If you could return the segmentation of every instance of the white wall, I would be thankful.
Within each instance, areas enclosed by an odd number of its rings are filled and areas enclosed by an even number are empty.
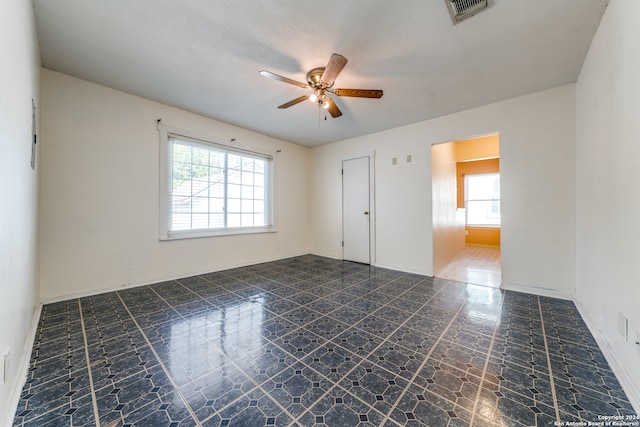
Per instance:
[[[13,418],[13,411],[26,367],[19,365],[30,353],[30,327],[36,311],[37,299],[37,224],[38,166],[35,171],[30,167],[32,131],[32,97],[38,108],[40,64],[31,2],[20,0],[5,0],[0,3],[0,48],[3,63],[0,69],[0,387],[0,425],[11,425]],[[2,381],[2,352],[10,347],[10,370],[7,383]]]
[[[457,177],[454,141],[449,143],[437,144],[432,146],[432,215],[433,225],[432,229],[433,241],[433,269],[435,275],[465,249],[465,224],[463,211],[457,211]]]
[[[309,149],[295,145],[45,69],[42,73],[42,126],[41,268],[41,298],[48,300],[134,285],[302,254],[309,252],[308,211],[308,175]],[[170,126],[189,130],[225,141],[235,138],[238,145],[279,151],[275,181],[277,233],[167,241],[159,242],[159,135],[155,125],[157,119]]]
[[[637,78],[640,74],[640,3],[636,0],[611,0],[590,49],[577,84],[577,301],[596,336],[614,356],[619,369],[619,377],[627,379],[626,390],[636,409],[640,412],[640,345],[633,344],[640,331],[640,287],[638,279],[640,220],[640,82]],[[619,311],[629,319],[630,341],[624,340],[617,327]]]
[[[502,277],[504,286],[536,293],[571,298],[575,293],[575,85],[568,85],[557,88],[374,134],[319,147],[313,149],[311,203],[314,226],[312,240],[313,253],[340,258],[340,232],[341,228],[339,160],[350,154],[375,150],[377,265],[430,275],[434,272],[432,242],[431,145],[485,134],[500,133],[502,210]],[[398,164],[392,166],[391,157],[398,157]],[[409,153],[414,160],[410,163],[404,161]]]

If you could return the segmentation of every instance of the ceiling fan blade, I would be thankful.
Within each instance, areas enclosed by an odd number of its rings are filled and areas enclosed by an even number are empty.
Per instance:
[[[333,118],[341,117],[342,113],[338,107],[335,103],[331,98],[328,97],[326,98],[329,104],[329,106],[327,109]]]
[[[278,107],[279,109],[283,109],[288,108],[299,103],[308,99],[309,97],[308,95],[304,95],[297,98],[279,106]]]
[[[322,75],[321,80],[329,86],[333,85],[336,78],[348,62],[346,58],[341,55],[334,53],[331,57]]]
[[[380,98],[384,95],[382,90],[357,89],[336,89],[332,91],[335,95],[342,96],[353,97],[374,98]]]
[[[308,86],[307,84],[290,79],[286,77],[275,74],[265,70],[261,70],[259,73],[261,76],[269,78],[297,86],[303,88],[307,88]]]

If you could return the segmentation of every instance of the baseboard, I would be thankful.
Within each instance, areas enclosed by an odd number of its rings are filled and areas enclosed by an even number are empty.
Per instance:
[[[442,266],[438,268],[437,269],[434,265],[434,272],[433,276],[435,277],[439,276],[440,273],[453,264],[463,258],[465,254],[463,249],[462,251],[457,254],[454,256]]]
[[[536,295],[573,301],[575,298],[575,294],[565,293],[551,288],[547,288],[524,285],[519,285],[511,283],[507,283],[503,282],[500,287],[500,289],[513,291]]]
[[[411,274],[416,274],[425,276],[429,277],[433,277],[433,275],[423,271],[412,269],[408,269],[401,267],[397,266],[393,266],[382,263],[378,263],[373,260],[370,265],[373,267],[383,268]],[[337,260],[342,260],[342,258],[334,255],[325,254],[320,252],[311,252],[310,255],[313,255],[327,258]]]
[[[465,242],[465,246],[468,247],[484,248],[495,249],[499,249],[502,247],[499,245],[482,244],[476,243],[471,243]]]
[[[636,413],[640,415],[640,385],[635,383],[633,379],[624,368],[616,352],[610,344],[605,335],[597,326],[596,322],[589,316],[587,311],[577,298],[573,300],[579,312],[604,355],[610,367],[616,376]]]
[[[429,277],[435,277],[431,274],[428,274],[427,272],[414,269],[408,269],[403,267],[386,265],[387,264],[376,264],[375,267],[376,267],[393,270],[401,272],[410,274],[414,274]]]
[[[12,386],[8,401],[7,411],[4,415],[6,419],[0,421],[0,426],[12,427],[22,390],[26,382],[28,369],[29,369],[30,359],[36,335],[43,304],[38,304],[35,309],[27,340],[23,348],[17,373]]]
[[[90,291],[73,293],[51,297],[41,298],[40,302],[44,305],[74,299],[88,297],[116,291],[124,290],[166,281],[175,280],[187,277],[234,269],[269,262],[277,261],[289,258],[292,258],[310,254],[307,252],[302,253],[295,253],[280,257],[273,257],[256,260],[249,262],[224,266],[217,269],[186,273],[178,275],[158,278],[151,280],[153,281],[130,284],[126,286],[118,286],[95,289]]]
[[[319,252],[313,252],[313,251],[308,254],[312,255],[327,258],[336,260],[340,260],[343,258],[333,255],[335,254],[327,254]]]

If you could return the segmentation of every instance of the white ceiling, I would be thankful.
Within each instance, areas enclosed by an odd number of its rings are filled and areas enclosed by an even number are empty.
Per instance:
[[[576,81],[592,37],[608,0],[494,0],[493,7],[454,27],[443,0],[329,0],[321,1],[293,0],[33,0],[43,66],[45,67],[298,144],[316,146],[412,123]],[[264,69],[305,83],[306,71],[325,64],[334,51],[350,59],[336,81],[335,88],[384,89],[384,96],[380,100],[334,97],[344,116],[335,119],[307,101],[285,110],[277,106],[307,93],[305,89],[261,77],[258,72]]]

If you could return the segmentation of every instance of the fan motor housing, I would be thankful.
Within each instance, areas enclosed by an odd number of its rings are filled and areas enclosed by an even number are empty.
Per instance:
[[[310,86],[314,88],[325,89],[332,86],[330,86],[320,80],[325,71],[325,67],[318,67],[313,69],[308,72],[306,77],[308,82]]]

